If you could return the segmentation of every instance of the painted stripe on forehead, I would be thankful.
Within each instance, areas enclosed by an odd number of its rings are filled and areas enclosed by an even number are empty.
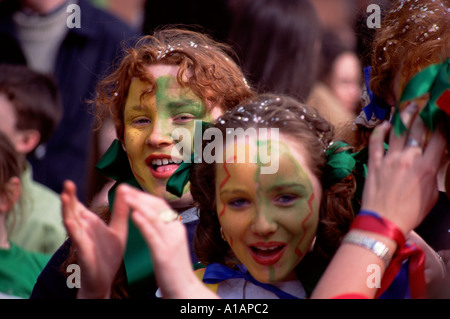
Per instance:
[[[280,161],[281,156],[286,157],[293,165],[294,170],[290,176],[285,174],[277,178],[275,182],[270,185],[269,192],[279,187],[286,187],[289,185],[304,189],[304,192],[308,194],[313,191],[312,183],[309,177],[304,170],[301,164],[294,155],[291,150],[289,146],[285,143],[279,141],[275,144],[279,147],[278,154],[279,158],[276,160]],[[269,144],[269,140],[258,141],[257,142],[258,151],[257,154],[257,161],[256,163],[258,167],[256,171],[254,181],[259,185],[261,185],[261,180],[259,180],[267,174],[261,174],[261,167],[268,164],[262,163],[259,159],[258,154],[260,154],[259,147],[265,145]],[[295,180],[291,181],[286,180],[287,177],[291,178],[295,178]],[[259,198],[262,202],[263,199],[260,195]],[[300,181],[297,179],[301,179]]]
[[[155,79],[158,87],[157,91],[155,95],[157,106],[163,103],[164,107],[168,109],[169,113],[175,111],[182,111],[187,112],[191,112],[195,113],[195,115],[200,117],[204,115],[206,109],[202,102],[193,92],[190,88],[186,87],[173,87],[173,85],[178,83],[176,78],[174,76],[166,75]],[[175,88],[175,91],[171,90]]]

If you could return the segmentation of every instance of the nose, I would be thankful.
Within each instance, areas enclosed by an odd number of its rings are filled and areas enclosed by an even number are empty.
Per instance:
[[[275,212],[268,208],[263,208],[262,209],[260,205],[259,208],[255,214],[252,223],[251,228],[252,232],[258,235],[263,236],[267,236],[272,234],[276,232],[278,228],[278,224],[275,217]]]
[[[171,134],[172,133],[170,125],[170,124],[166,122],[168,121],[158,120],[154,123],[154,125],[150,134],[148,138],[147,143],[153,147],[157,148],[161,148],[162,147],[167,146],[173,143],[173,140]]]

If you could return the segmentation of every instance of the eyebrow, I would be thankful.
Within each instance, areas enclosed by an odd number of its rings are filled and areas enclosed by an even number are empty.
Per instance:
[[[240,188],[234,188],[232,189],[226,189],[221,191],[220,194],[220,195],[233,194],[240,194],[247,193],[248,191],[244,189]]]
[[[131,107],[131,110],[134,111],[139,111],[143,110],[144,106],[145,105],[135,105]]]
[[[176,109],[182,107],[188,106],[192,106],[197,108],[201,108],[203,107],[203,103],[199,101],[195,101],[194,99],[181,99],[173,101],[172,101],[168,103],[168,107],[172,109]]]
[[[304,184],[294,182],[290,183],[286,183],[280,182],[281,183],[277,183],[269,188],[269,191],[281,191],[287,188],[295,188],[300,189],[301,192],[306,192],[307,190],[307,186],[306,188]]]

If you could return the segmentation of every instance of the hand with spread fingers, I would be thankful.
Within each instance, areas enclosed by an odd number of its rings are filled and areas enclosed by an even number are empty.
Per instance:
[[[404,247],[398,247],[402,237],[414,242],[425,251],[425,284],[438,275],[442,278],[443,270],[438,259],[428,257],[435,253],[412,231],[423,220],[435,203],[438,195],[437,182],[437,172],[446,144],[444,137],[438,128],[430,134],[417,115],[418,107],[412,104],[401,113],[402,119],[409,129],[408,134],[397,136],[387,121],[376,127],[370,137],[368,169],[367,176],[364,186],[360,215],[365,221],[358,224],[353,223],[351,232],[355,231],[363,236],[368,236],[383,245],[389,259],[383,259],[384,253],[375,250],[363,249],[354,244],[342,244],[316,287],[312,298],[324,298],[335,297],[342,298],[373,298],[377,296],[378,288],[366,284],[368,267],[375,264],[380,267],[382,275],[392,279],[396,272],[385,272],[392,263],[396,253]],[[389,150],[385,151],[384,143],[389,133]],[[396,259],[394,266],[399,264]]]
[[[164,200],[160,198],[125,185],[120,185],[118,189],[118,195],[121,195],[115,200],[121,202],[114,211],[114,215],[118,213],[117,209],[131,211],[131,218],[138,228],[150,249],[155,271],[156,279],[161,291],[163,298],[173,298],[177,299],[192,298],[217,298],[217,296],[207,289],[195,275],[192,269],[192,265],[187,238],[186,230],[183,224],[179,221],[179,217]]]
[[[122,200],[117,200],[115,208],[116,214],[113,215],[108,226],[97,214],[87,209],[76,197],[76,187],[74,183],[70,181],[66,181],[61,195],[63,218],[65,226],[76,251],[77,261],[81,269],[81,287],[76,297],[81,299],[88,298],[109,298],[114,278],[121,264],[126,242],[128,229],[128,210],[121,208]],[[120,198],[120,192],[116,197]]]
[[[417,107],[413,102],[402,114],[402,120],[410,126],[409,134],[398,136],[391,131],[389,142],[389,149],[385,155],[383,143],[391,127],[387,121],[375,129],[371,136],[369,152],[368,176],[365,183],[362,204],[362,209],[376,212],[396,224],[405,234],[416,227],[420,223],[436,202],[438,195],[436,177],[440,161],[446,145],[445,139],[439,129],[433,132],[430,136],[417,113]]]

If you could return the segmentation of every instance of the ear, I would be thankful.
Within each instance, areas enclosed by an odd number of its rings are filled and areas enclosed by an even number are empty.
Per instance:
[[[19,153],[23,154],[27,154],[34,150],[38,145],[41,139],[41,135],[39,131],[32,129],[28,129],[30,130],[20,130],[15,140],[16,142],[16,149]]]
[[[5,186],[5,194],[0,194],[0,213],[5,213],[11,210],[15,203],[19,200],[21,193],[21,182],[19,177],[15,176],[9,179]]]

